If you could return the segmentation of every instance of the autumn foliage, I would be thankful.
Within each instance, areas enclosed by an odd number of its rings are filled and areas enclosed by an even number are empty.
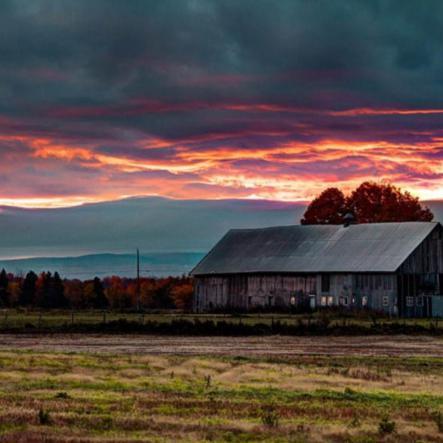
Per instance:
[[[364,182],[347,196],[340,190],[336,188],[328,188],[310,203],[300,223],[305,225],[316,224],[341,224],[346,213],[353,214],[355,221],[359,223],[397,222],[414,221],[430,221],[434,218],[432,212],[426,207],[422,206],[417,198],[391,184],[381,184],[373,182]]]
[[[31,271],[24,277],[9,274],[4,270],[0,270],[0,307],[24,307],[50,309],[55,308],[98,309],[131,310],[137,308],[137,283],[135,279],[112,276],[101,279],[97,277],[91,280],[82,281],[77,279],[61,279],[58,273],[43,272],[38,275]],[[190,309],[192,302],[193,286],[191,278],[184,277],[146,278],[140,278],[140,304],[142,309]]]

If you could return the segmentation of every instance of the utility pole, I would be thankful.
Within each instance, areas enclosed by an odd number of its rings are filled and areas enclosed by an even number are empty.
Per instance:
[[[136,296],[137,310],[139,313],[141,309],[140,302],[140,261],[139,250],[137,247],[137,273],[136,292]]]

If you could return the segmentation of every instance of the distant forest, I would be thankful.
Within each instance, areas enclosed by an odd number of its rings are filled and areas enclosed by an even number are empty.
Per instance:
[[[114,276],[101,279],[97,277],[91,280],[62,279],[58,273],[43,272],[38,275],[32,271],[28,272],[24,277],[8,273],[3,269],[0,273],[0,307],[4,308],[13,307],[23,307],[47,309],[67,308],[82,309],[137,309],[139,300],[141,309],[191,309],[193,287],[191,277],[140,278],[138,287],[137,280]]]

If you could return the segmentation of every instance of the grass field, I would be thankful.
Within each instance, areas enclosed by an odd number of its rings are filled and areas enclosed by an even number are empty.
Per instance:
[[[69,347],[77,338],[66,339],[65,353],[53,347],[54,336],[42,341],[29,337],[27,342],[13,341],[10,335],[0,350],[0,442],[40,441],[113,442],[145,441],[160,442],[190,441],[235,442],[239,441],[298,442],[415,442],[424,441],[443,442],[443,358],[426,355],[426,342],[407,338],[412,346],[423,346],[423,355],[416,357],[404,354],[389,358],[379,346],[374,355],[290,355],[254,354],[235,338],[225,338],[225,343],[240,351],[218,355],[200,355],[195,348],[192,355],[178,355],[173,346],[163,344],[163,353],[154,353],[146,349],[114,350],[115,338],[100,337],[102,345],[88,352]],[[358,344],[358,337],[353,337],[352,345]],[[132,339],[128,335],[119,342]],[[46,343],[45,351],[38,347]]]

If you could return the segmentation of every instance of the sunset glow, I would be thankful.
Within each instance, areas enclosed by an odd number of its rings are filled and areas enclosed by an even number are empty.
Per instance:
[[[443,199],[443,85],[441,81],[440,33],[432,30],[433,17],[414,27],[415,36],[409,25],[417,14],[405,8],[395,14],[395,26],[386,20],[385,5],[373,9],[365,4],[355,7],[329,3],[319,10],[312,2],[278,2],[271,8],[246,8],[241,3],[227,7],[215,2],[183,1],[180,5],[165,3],[152,10],[141,1],[129,7],[117,2],[107,9],[106,28],[101,27],[103,10],[80,1],[74,6],[61,2],[49,7],[45,2],[6,8],[0,19],[5,35],[0,81],[0,204],[27,207],[58,207],[125,198],[129,196],[152,195],[181,199],[221,199],[230,198],[308,201],[326,187],[335,185],[346,191],[367,180],[392,182],[424,200]]]

